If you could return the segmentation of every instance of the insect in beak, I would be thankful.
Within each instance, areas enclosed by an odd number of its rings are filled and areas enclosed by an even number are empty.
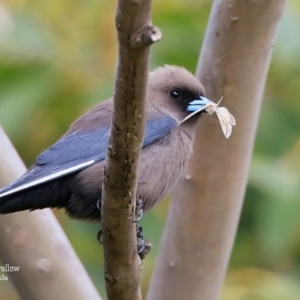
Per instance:
[[[217,104],[211,101],[206,105],[205,110],[209,113],[207,114],[211,115],[215,112],[217,116],[221,126],[223,132],[226,138],[229,138],[232,132],[232,126],[236,126],[236,121],[233,115],[224,107],[219,107],[219,105],[223,98],[223,95]],[[200,97],[206,99],[208,99],[204,97]]]

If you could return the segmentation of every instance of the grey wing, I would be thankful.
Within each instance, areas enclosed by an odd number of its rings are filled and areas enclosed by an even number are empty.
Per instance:
[[[57,142],[48,149],[39,155],[34,166],[30,169],[20,178],[11,184],[0,190],[0,198],[28,188],[37,185],[44,183],[75,172],[81,170],[90,166],[96,162],[104,159],[107,145],[108,135],[108,128],[106,128],[92,133],[81,135],[72,134]]]
[[[109,126],[99,130],[85,134],[79,134],[75,132],[63,138],[39,155],[34,166],[30,169],[20,178],[16,181],[0,190],[0,198],[7,196],[26,189],[67,175],[79,171],[105,159],[108,140]],[[178,126],[176,120],[167,116],[149,119],[147,123],[145,135],[143,143],[143,148],[166,135],[174,128]]]

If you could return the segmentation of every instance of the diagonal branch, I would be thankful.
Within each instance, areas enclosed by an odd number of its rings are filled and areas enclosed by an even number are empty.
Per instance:
[[[78,300],[85,299],[101,299],[86,272],[52,212],[47,209],[41,211],[27,212],[19,212],[14,214],[4,215],[0,215],[0,256],[3,265],[8,264],[12,266],[20,267],[19,272],[12,272],[8,274],[14,285],[21,299],[42,299],[46,300],[57,299],[74,299]],[[0,125],[0,186],[3,186],[15,180],[26,171],[26,168],[4,132]]]
[[[224,97],[222,104],[235,116],[237,123],[232,135],[227,141],[223,136],[215,117],[200,118],[194,149],[194,155],[184,176],[177,187],[169,215],[163,239],[162,248],[153,277],[148,300],[173,299],[196,299],[217,300],[226,271],[237,227],[245,191],[263,93],[278,24],[283,12],[286,1],[261,0],[255,1],[225,0],[215,0],[213,6],[197,73],[206,89],[207,96],[214,100]]]
[[[107,154],[101,211],[105,267],[105,276],[108,299],[141,299],[140,282],[142,268],[140,259],[137,253],[137,244],[136,231],[133,219],[136,197],[136,174],[145,126],[145,110],[146,88],[148,73],[148,61],[150,45],[160,39],[161,35],[158,29],[150,25],[151,0],[119,0],[116,16],[116,26],[118,33],[119,50],[115,86],[114,101],[115,105]]]

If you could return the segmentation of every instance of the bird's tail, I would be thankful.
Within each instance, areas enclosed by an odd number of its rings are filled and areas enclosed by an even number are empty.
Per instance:
[[[60,208],[64,206],[66,199],[68,199],[68,193],[69,189],[67,187],[57,181],[48,182],[41,185],[11,194],[0,198],[0,214],[5,214],[17,212],[17,211],[32,210],[54,207]]]
[[[44,202],[36,201],[38,200],[33,197],[27,194],[23,192],[24,193],[19,193],[8,196],[5,197],[0,199],[0,214],[5,214],[12,213],[20,211],[29,210],[41,209],[47,207]]]

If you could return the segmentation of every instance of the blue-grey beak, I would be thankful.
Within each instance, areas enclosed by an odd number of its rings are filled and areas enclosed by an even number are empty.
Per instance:
[[[201,108],[204,109],[208,103],[209,104],[212,101],[202,96],[200,96],[200,99],[194,100],[190,102],[187,108],[187,112],[190,112],[201,111]]]

